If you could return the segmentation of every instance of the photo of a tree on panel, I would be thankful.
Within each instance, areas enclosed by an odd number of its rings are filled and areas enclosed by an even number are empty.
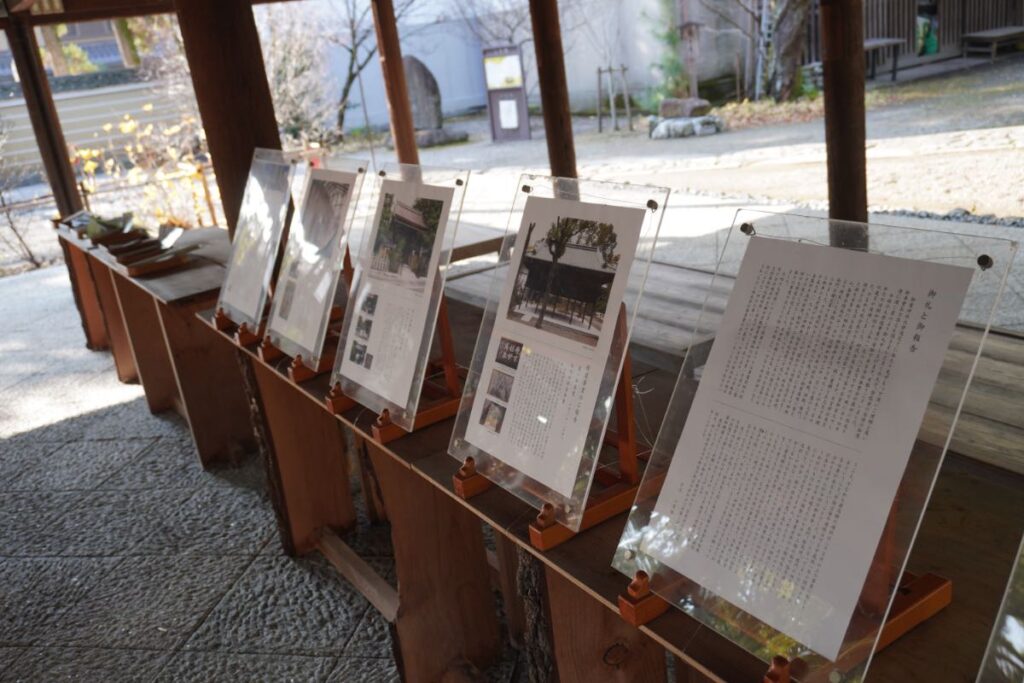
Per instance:
[[[613,224],[561,215],[538,231],[536,222],[528,226],[523,257],[520,262],[508,311],[510,319],[590,345],[596,345],[604,324],[610,291],[620,257],[617,252],[618,238]]]
[[[498,313],[480,372],[480,383],[470,405],[465,397],[462,409],[470,411],[465,434],[466,447],[487,454],[563,496],[570,497],[577,485],[600,387],[623,306],[625,291],[644,220],[645,209],[532,196],[528,197],[498,304]],[[462,441],[456,436],[452,446],[458,456]]]

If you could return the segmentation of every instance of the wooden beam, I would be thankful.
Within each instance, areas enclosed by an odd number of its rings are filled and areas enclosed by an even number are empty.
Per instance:
[[[552,176],[577,178],[576,161],[566,75],[557,0],[530,0],[530,10],[547,144]]]
[[[24,14],[12,14],[8,19],[4,28],[11,53],[20,79],[20,83],[39,150],[60,216],[67,216],[83,208],[82,200],[79,194],[73,169],[70,162],[66,143],[29,16]]]
[[[373,15],[389,113],[391,132],[398,162],[408,164],[418,164],[419,160],[411,107],[404,70],[395,13],[392,0],[372,0]]]
[[[321,553],[342,576],[368,600],[387,622],[393,623],[397,620],[399,611],[399,600],[398,591],[376,572],[370,564],[356,553],[335,533],[329,529],[324,529],[318,541],[317,546]]]
[[[174,0],[175,7],[197,101],[208,143],[229,231],[233,235],[255,147],[280,150],[281,144],[250,0]]]
[[[820,5],[825,120],[830,219],[867,222],[867,195],[865,141],[865,61],[863,47],[863,0],[822,0]],[[830,230],[833,246],[867,248],[867,234],[865,229],[834,224]]]
[[[175,9],[173,0],[63,0],[63,10],[58,12],[41,12],[28,15],[27,19],[31,25],[36,26],[142,16],[169,13],[173,13]],[[294,0],[251,0],[253,5],[296,1]],[[0,27],[4,26],[5,19],[0,15]],[[29,5],[34,4],[29,0]]]

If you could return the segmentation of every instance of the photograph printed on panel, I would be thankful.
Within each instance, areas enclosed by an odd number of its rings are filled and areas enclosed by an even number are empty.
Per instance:
[[[496,369],[492,371],[487,393],[497,399],[503,402],[507,402],[511,394],[512,386],[514,381],[512,376]]]
[[[575,485],[598,400],[598,396],[644,219],[645,209],[530,196],[526,203],[504,283],[464,440],[564,496],[570,495]]]
[[[370,265],[374,277],[395,283],[402,287],[419,292],[423,292],[431,263],[438,227],[445,208],[445,202],[441,200],[419,197],[410,202],[404,202],[391,193],[384,193],[381,202],[382,208],[377,225]]]
[[[440,272],[439,266],[454,190],[449,187],[386,179],[381,181],[371,231],[361,257],[363,273],[353,293],[354,306],[346,328],[348,351],[343,357],[336,374],[397,406],[407,406],[412,392],[426,326],[431,313],[431,294]],[[362,349],[354,354],[354,344],[358,344]]]
[[[604,325],[612,285],[620,258],[617,234],[613,223],[577,218],[566,214],[540,224],[532,222],[528,225],[524,248],[521,254],[507,313],[509,319],[595,347]]]

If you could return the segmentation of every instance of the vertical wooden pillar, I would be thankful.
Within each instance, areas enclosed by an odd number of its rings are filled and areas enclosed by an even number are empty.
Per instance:
[[[552,175],[571,178],[577,177],[576,161],[566,75],[557,0],[531,0],[529,2],[548,152]]]
[[[665,651],[647,636],[621,618],[551,567],[546,567],[546,573],[555,653],[560,683],[655,681],[664,681],[666,677]]]
[[[18,74],[36,140],[59,213],[66,217],[83,207],[70,161],[65,140],[54,103],[35,35],[27,14],[15,13],[8,17],[5,28],[6,36]]]
[[[407,164],[418,164],[419,160],[411,107],[403,64],[395,14],[392,0],[372,0],[374,21],[389,113],[392,138],[399,162]]]
[[[822,0],[820,6],[826,140],[830,219],[867,222],[867,192],[865,146],[865,63],[863,47],[863,0]],[[867,248],[867,230],[832,224],[829,232],[833,246]]]
[[[385,506],[390,520],[398,584],[399,606],[395,627],[397,652],[403,680],[409,683],[468,680],[457,675],[467,661],[481,670],[494,662],[501,650],[501,640],[479,518],[412,470],[407,464],[398,461],[372,442],[367,442],[367,448],[380,484]]]
[[[233,235],[255,146],[280,150],[281,144],[250,0],[173,0],[200,113],[207,138],[229,232]]]

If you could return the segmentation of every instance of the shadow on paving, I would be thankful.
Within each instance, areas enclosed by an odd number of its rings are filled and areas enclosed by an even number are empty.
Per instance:
[[[152,416],[141,398],[62,421],[0,441],[0,681],[80,680],[85,681],[233,681],[270,680],[325,681],[397,681],[388,626],[363,597],[335,573],[320,556],[292,559],[282,555],[261,464],[252,454],[239,466],[203,472],[184,422],[176,417]],[[389,526],[369,524],[364,518],[345,541],[394,583]],[[508,681],[515,670],[513,653],[487,678]]]

